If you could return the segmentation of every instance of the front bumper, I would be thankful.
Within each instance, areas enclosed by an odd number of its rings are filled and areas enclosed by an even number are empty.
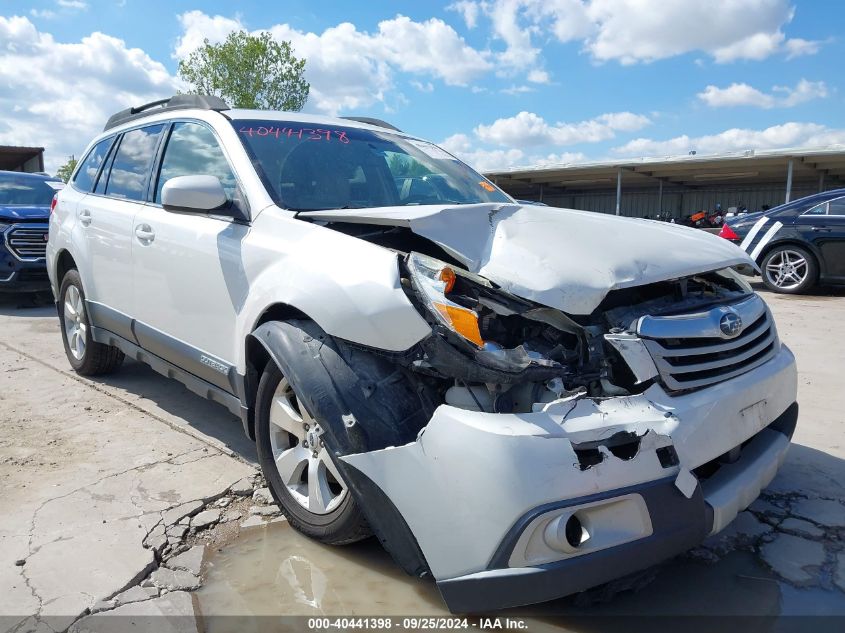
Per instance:
[[[14,255],[10,250],[7,242],[8,238],[8,232],[17,227],[29,228],[30,225],[12,225],[12,227],[0,232],[0,292],[13,292],[17,293],[47,291],[50,287],[47,271],[46,261],[44,257],[22,259]],[[33,227],[42,228],[41,224],[32,224]]]
[[[381,489],[412,533],[449,608],[455,612],[471,612],[538,602],[580,591],[654,564],[700,543],[709,534],[721,530],[767,486],[784,458],[797,417],[795,364],[793,356],[784,345],[774,358],[746,374],[699,391],[670,398],[658,385],[639,395],[594,401],[586,399],[553,402],[541,412],[528,414],[484,414],[441,405],[415,443],[346,456],[342,459]],[[549,546],[548,535],[554,520],[582,514],[592,533],[585,546]],[[638,438],[635,455],[618,455],[604,445],[597,448],[599,460],[585,466],[577,447],[598,445],[621,432]],[[731,451],[731,463],[714,468],[715,461]]]
[[[41,259],[34,261],[22,261],[15,258],[0,243],[0,292],[11,292],[18,293],[48,291],[50,287],[45,259]]]

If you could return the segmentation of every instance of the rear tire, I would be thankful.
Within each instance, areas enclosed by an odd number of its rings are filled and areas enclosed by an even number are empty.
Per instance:
[[[270,359],[261,377],[256,395],[256,438],[259,461],[271,493],[292,527],[304,534],[326,544],[340,545],[354,542],[370,536],[371,532],[361,511],[333,463],[329,450],[323,445],[315,430],[319,424],[300,403],[290,384],[274,362]]]
[[[819,272],[818,265],[813,255],[803,248],[790,244],[785,244],[774,248],[765,255],[761,264],[762,279],[766,287],[774,292],[786,294],[801,294],[807,292],[817,284]]]
[[[112,373],[121,365],[124,359],[124,353],[115,347],[95,342],[92,337],[81,278],[76,269],[70,269],[62,280],[59,294],[58,309],[64,347],[68,360],[75,371],[82,376],[91,376]]]

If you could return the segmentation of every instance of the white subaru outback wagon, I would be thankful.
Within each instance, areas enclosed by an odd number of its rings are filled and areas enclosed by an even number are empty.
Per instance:
[[[773,478],[787,451],[797,418],[795,365],[765,304],[733,269],[752,264],[745,253],[726,240],[686,227],[517,202],[444,150],[377,120],[328,118],[293,113],[229,109],[219,98],[182,95],[115,114],[87,150],[68,187],[58,193],[51,216],[47,258],[68,360],[82,376],[116,371],[127,354],[239,414],[256,447],[271,492],[293,527],[323,543],[344,544],[374,534],[407,573],[433,577],[449,609],[463,613],[537,602],[584,590],[678,554],[724,528]]]

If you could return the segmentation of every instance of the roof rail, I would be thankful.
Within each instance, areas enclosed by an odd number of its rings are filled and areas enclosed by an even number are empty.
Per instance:
[[[197,109],[221,111],[230,109],[224,100],[219,97],[211,95],[179,94],[172,97],[159,100],[123,110],[111,116],[108,120],[103,131],[108,130],[118,125],[162,111],[181,109]]]
[[[368,117],[347,116],[345,117],[339,117],[343,119],[354,121],[389,129],[399,132],[403,131],[391,124],[380,119]]]

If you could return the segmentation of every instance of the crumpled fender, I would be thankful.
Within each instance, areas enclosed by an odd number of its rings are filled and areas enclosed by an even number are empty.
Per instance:
[[[414,575],[423,575],[428,572],[428,567],[413,535],[393,503],[379,487],[357,469],[339,459],[340,455],[364,453],[412,442],[430,419],[434,406],[427,387],[387,358],[330,336],[311,320],[267,321],[251,334],[262,345],[290,383],[298,398],[320,424],[322,437],[345,481],[358,502],[369,524],[385,548],[405,571]]]

